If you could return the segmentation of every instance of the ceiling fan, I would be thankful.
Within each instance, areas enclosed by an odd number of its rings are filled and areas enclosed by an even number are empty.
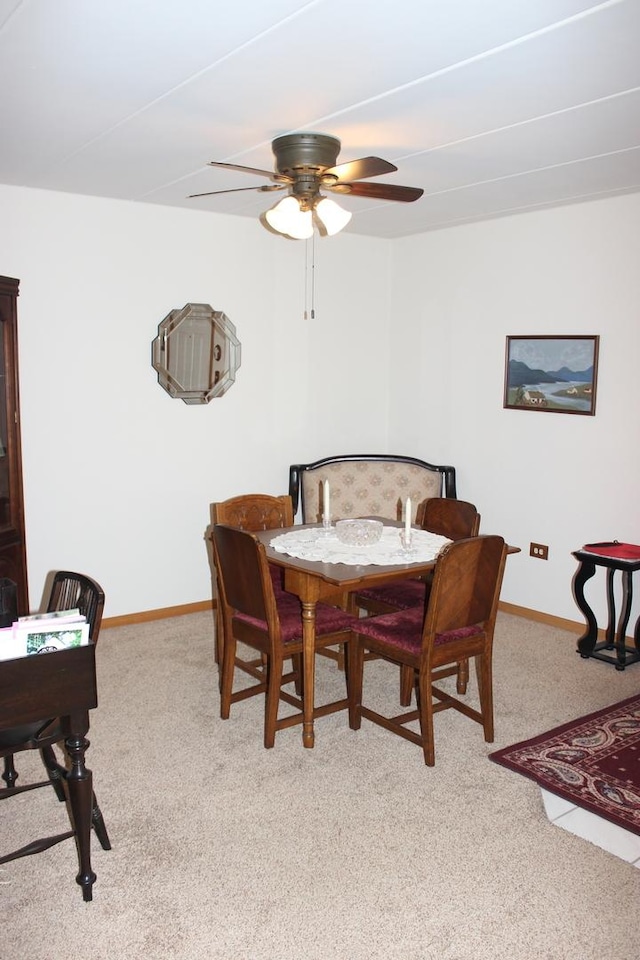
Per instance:
[[[323,235],[332,235],[340,231],[351,220],[351,214],[322,194],[321,190],[375,199],[405,202],[412,202],[422,197],[423,189],[391,184],[361,182],[362,180],[397,171],[397,167],[387,161],[377,157],[367,157],[336,165],[341,146],[340,140],[332,136],[309,132],[301,132],[278,137],[271,143],[275,159],[274,172],[230,163],[210,161],[211,166],[267,177],[272,183],[253,187],[235,188],[191,195],[191,198],[252,190],[267,192],[287,190],[287,196],[260,216],[260,220],[267,229],[293,239],[305,239],[312,236],[314,224]]]

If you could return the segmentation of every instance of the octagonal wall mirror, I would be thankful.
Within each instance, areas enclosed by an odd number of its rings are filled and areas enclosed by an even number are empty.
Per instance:
[[[221,397],[235,381],[236,372],[241,362],[241,348],[234,326],[226,315],[207,304],[188,303],[181,309],[173,309],[158,326],[158,334],[152,344],[152,365],[158,375],[158,382],[170,396],[181,399],[188,404],[204,404],[217,397]]]

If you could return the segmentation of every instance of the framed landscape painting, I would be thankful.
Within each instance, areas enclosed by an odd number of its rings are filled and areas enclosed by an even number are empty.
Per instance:
[[[593,416],[595,411],[599,336],[507,336],[506,341],[504,408],[533,410],[541,412],[572,413]]]

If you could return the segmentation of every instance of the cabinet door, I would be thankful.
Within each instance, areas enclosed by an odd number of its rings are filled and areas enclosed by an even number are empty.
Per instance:
[[[28,612],[28,602],[20,435],[17,349],[17,309],[18,281],[10,278],[0,277],[0,577],[8,577],[17,584],[19,614]]]

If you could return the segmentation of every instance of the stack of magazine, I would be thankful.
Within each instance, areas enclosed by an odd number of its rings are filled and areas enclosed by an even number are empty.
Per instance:
[[[0,629],[0,660],[12,659],[36,654],[53,652],[89,644],[89,626],[85,616],[76,609],[24,616],[8,627]]]

